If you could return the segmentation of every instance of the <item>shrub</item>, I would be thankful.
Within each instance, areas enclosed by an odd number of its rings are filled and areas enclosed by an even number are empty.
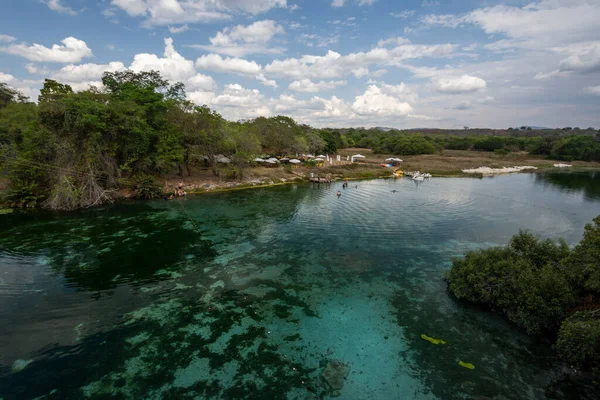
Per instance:
[[[568,318],[563,322],[559,331],[555,347],[560,357],[570,363],[581,366],[587,364],[591,365],[598,375],[600,371],[600,309],[593,311],[589,311],[577,312]]]
[[[459,298],[499,308],[508,318],[531,334],[541,333],[543,330],[557,328],[560,321],[564,316],[566,308],[574,303],[574,292],[568,281],[566,272],[561,265],[561,260],[569,254],[569,249],[564,242],[555,243],[550,240],[540,240],[526,231],[515,235],[508,246],[469,252],[464,258],[453,260],[453,267],[446,275],[450,292]]]
[[[134,198],[143,199],[151,199],[159,197],[162,195],[162,189],[161,185],[157,183],[154,177],[150,175],[137,175],[134,179],[131,189],[132,189]]]
[[[46,196],[42,194],[37,183],[30,181],[17,180],[12,180],[9,189],[5,197],[7,202],[13,207],[20,208],[35,208]]]

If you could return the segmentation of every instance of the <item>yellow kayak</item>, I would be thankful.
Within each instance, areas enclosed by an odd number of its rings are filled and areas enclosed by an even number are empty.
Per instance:
[[[445,340],[432,338],[422,333],[421,338],[424,340],[428,341],[433,344],[437,345],[441,344],[443,345],[447,343],[444,341]]]
[[[473,364],[464,362],[463,361],[459,361],[459,365],[465,368],[473,370],[476,367]]]

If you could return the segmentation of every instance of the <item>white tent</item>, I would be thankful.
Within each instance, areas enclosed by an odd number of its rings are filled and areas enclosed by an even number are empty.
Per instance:
[[[324,155],[319,155],[316,157],[324,159],[327,157]]]
[[[278,163],[280,161],[275,158],[269,158],[269,159],[265,161],[270,162]]]
[[[301,162],[302,161],[295,159],[293,159],[289,161],[292,164],[300,164]]]
[[[322,158],[317,158],[315,159],[314,160],[314,161],[318,162],[322,162],[325,160]]]
[[[351,158],[351,162],[354,162],[355,159],[365,159],[366,157],[360,154],[356,154],[358,155],[353,155]]]
[[[257,158],[253,160],[255,161],[253,162],[261,163],[265,162],[265,160],[261,158]]]
[[[404,161],[398,158],[389,158],[384,161],[400,162],[402,162]]]

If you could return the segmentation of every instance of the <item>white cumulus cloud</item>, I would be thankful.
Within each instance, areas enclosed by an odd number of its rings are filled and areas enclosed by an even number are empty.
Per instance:
[[[239,58],[232,58],[230,57],[224,58],[217,54],[209,54],[197,58],[196,65],[197,68],[210,70],[218,72],[229,73],[234,73],[242,75],[256,76],[262,71],[262,67],[255,62]]]
[[[264,74],[261,73],[255,78],[259,81],[265,86],[276,88],[278,87],[277,82],[274,80],[270,80],[266,78]]]
[[[466,75],[455,77],[446,77],[434,78],[434,84],[437,91],[447,93],[460,93],[473,92],[484,89],[487,87],[486,81],[477,77]]]
[[[289,89],[294,91],[301,92],[306,92],[315,93],[334,89],[338,86],[342,86],[348,83],[345,81],[327,81],[313,82],[309,79],[304,79],[292,82],[289,86]]]
[[[111,4],[121,9],[133,17],[145,17],[145,25],[161,25],[195,23],[206,23],[231,19],[234,15],[243,14],[250,14],[254,15],[266,12],[271,9],[279,7],[283,8],[287,7],[287,0],[254,0],[250,1],[242,0],[112,0]]]
[[[173,45],[173,40],[169,38],[164,39],[165,46],[165,50],[162,58],[154,54],[143,53],[135,55],[132,63],[130,69],[137,72],[143,71],[158,70],[167,80],[174,82],[184,82],[196,74],[193,60],[187,60],[176,51]]]
[[[52,10],[56,12],[72,16],[76,15],[78,13],[69,7],[61,4],[61,0],[48,0],[46,1],[41,1],[45,4]]]
[[[184,25],[176,27],[175,26],[171,27],[170,25],[169,29],[170,33],[175,34],[181,33],[185,32],[189,30],[189,28],[187,24]]]
[[[84,41],[72,37],[68,37],[61,41],[62,45],[55,44],[50,48],[44,46],[36,43],[30,46],[23,44],[13,44],[7,47],[0,47],[0,51],[14,55],[23,57],[31,61],[42,62],[71,63],[75,63],[79,62],[84,58],[94,56],[91,50]]]
[[[190,45],[189,47],[197,48],[230,56],[239,57],[244,55],[261,53],[266,54],[274,54],[281,53],[284,49],[276,47],[271,47],[267,44],[277,35],[281,35],[285,34],[284,28],[279,24],[272,20],[256,21],[248,26],[238,25],[232,28],[226,28],[219,32],[214,36],[209,38],[211,45]]]
[[[403,116],[412,112],[413,108],[408,102],[402,100],[397,97],[390,94],[386,94],[383,89],[375,85],[370,85],[363,95],[357,96],[352,106],[352,110],[359,115],[374,115],[385,116],[396,115]]]
[[[63,67],[58,71],[52,74],[52,79],[70,85],[73,89],[77,91],[86,89],[90,86],[102,86],[101,79],[104,72],[113,72],[122,71],[126,69],[125,65],[121,62],[112,62],[108,64],[94,64],[92,63],[76,65],[68,65]]]
[[[0,34],[0,42],[8,42],[8,43],[12,42],[16,40],[16,38],[12,36],[4,34]]]
[[[423,45],[404,43],[392,48],[377,47],[367,52],[352,53],[344,55],[330,50],[323,56],[306,55],[300,58],[290,58],[282,60],[276,60],[265,66],[265,71],[274,75],[292,79],[321,78],[334,78],[344,76],[361,67],[367,67],[371,65],[392,64],[397,64],[404,60],[415,59],[427,57],[446,57],[452,54],[457,46],[451,44]]]

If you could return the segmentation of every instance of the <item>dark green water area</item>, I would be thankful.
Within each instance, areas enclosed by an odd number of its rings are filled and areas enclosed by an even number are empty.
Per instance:
[[[492,178],[445,178],[416,183],[409,179],[363,181],[342,190],[342,185],[295,185],[208,195],[172,201],[132,202],[66,214],[0,215],[0,399],[332,399],[533,399],[593,399],[596,395],[590,381],[556,359],[549,341],[530,337],[490,310],[456,301],[447,293],[442,274],[451,267],[451,260],[469,250],[505,244],[521,228],[544,237],[564,237],[570,245],[579,242],[585,225],[600,213],[600,174],[594,173],[519,174]],[[435,345],[421,338],[422,334],[445,340],[446,345]],[[458,361],[474,364],[475,369],[462,368]]]

